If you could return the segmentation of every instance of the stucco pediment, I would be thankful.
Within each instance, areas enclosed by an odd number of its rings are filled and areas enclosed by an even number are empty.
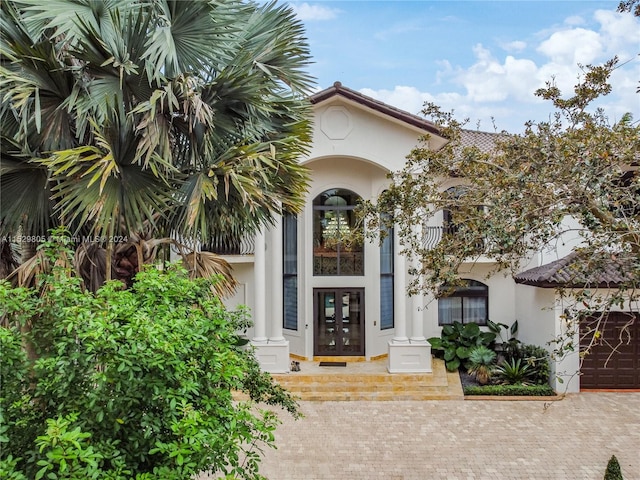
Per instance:
[[[445,141],[437,135],[436,126],[422,118],[395,108],[349,89],[336,82],[333,87],[322,91],[312,96],[314,129],[312,146],[309,156],[303,160],[304,163],[321,158],[339,156],[357,158],[376,164],[385,169],[391,171],[401,169],[409,153],[419,142],[421,137],[429,134],[429,144],[434,148],[439,148]]]

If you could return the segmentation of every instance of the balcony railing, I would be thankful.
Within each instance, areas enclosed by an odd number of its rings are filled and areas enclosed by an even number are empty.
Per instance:
[[[444,235],[456,235],[458,231],[458,227],[454,224],[449,226],[427,226],[423,227],[423,247],[426,249],[433,249],[442,239]],[[475,249],[477,253],[482,253],[486,251],[486,246],[483,240],[477,242]]]
[[[252,235],[251,237],[244,237],[240,239],[226,238],[219,238],[203,246],[203,250],[209,251],[215,254],[229,256],[242,255],[252,255],[255,251],[255,239]]]

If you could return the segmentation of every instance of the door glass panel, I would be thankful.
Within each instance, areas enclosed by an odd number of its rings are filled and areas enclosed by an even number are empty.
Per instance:
[[[334,354],[337,350],[337,341],[338,333],[336,327],[336,320],[335,301],[336,297],[335,292],[318,292],[318,300],[317,304],[318,308],[317,317],[318,326],[317,333],[318,337],[317,342],[319,350],[325,352],[325,354]]]
[[[342,297],[342,353],[347,354],[351,353],[358,354],[362,351],[361,323],[361,305],[360,292],[343,292]]]

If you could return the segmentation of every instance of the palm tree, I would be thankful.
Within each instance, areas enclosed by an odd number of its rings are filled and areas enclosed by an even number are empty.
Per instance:
[[[310,56],[302,27],[289,8],[271,3],[261,5],[234,0],[17,0],[2,2],[0,25],[0,114],[2,155],[0,169],[0,238],[36,240],[46,237],[51,227],[66,225],[79,243],[90,238],[96,244],[79,248],[78,259],[87,261],[81,269],[99,280],[114,277],[129,280],[142,263],[152,260],[160,246],[186,239],[197,245],[228,244],[270,222],[275,213],[299,211],[308,182],[308,172],[296,162],[310,144],[309,106],[306,99],[313,81],[305,71]],[[226,271],[216,255],[182,250],[193,269],[198,265],[210,272]],[[31,257],[34,251],[23,248],[23,256]]]

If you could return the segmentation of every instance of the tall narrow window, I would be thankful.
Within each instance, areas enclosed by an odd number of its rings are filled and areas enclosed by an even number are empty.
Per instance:
[[[457,321],[461,323],[475,323],[479,325],[487,325],[488,313],[488,286],[478,281],[470,280],[465,280],[462,286],[453,287],[448,296],[438,299],[438,313],[439,325],[444,325],[451,324]]]
[[[297,250],[297,215],[286,213],[283,216],[283,302],[284,306],[283,313],[283,328],[291,330],[298,330],[298,301],[297,268],[298,253]]]
[[[360,197],[353,192],[345,189],[330,189],[317,196],[313,202],[313,275],[342,276],[364,275],[364,251],[362,239],[362,228],[357,222],[355,208]]]
[[[389,329],[394,327],[394,252],[393,244],[394,238],[394,229],[392,228],[385,228],[386,235],[383,240],[380,249],[380,327],[382,330]]]

